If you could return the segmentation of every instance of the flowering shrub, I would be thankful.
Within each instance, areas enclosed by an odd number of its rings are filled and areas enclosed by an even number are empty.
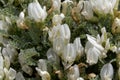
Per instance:
[[[120,80],[120,11],[120,7],[119,0],[0,0],[0,80]]]

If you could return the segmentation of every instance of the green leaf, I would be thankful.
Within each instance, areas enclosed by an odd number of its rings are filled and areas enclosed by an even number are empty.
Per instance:
[[[34,49],[36,48],[29,48],[31,49],[21,50],[19,57],[20,61],[23,61],[21,62],[30,66],[35,66],[37,62],[38,61],[34,61],[36,60],[32,58],[35,56],[38,56],[40,54]]]

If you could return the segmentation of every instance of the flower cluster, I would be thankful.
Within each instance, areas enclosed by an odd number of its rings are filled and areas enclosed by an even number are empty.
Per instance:
[[[3,6],[0,10],[0,15],[1,13],[0,20],[0,80],[114,80],[120,80],[120,25],[120,21],[119,0],[29,0],[8,0],[8,1],[0,0],[0,7]],[[117,71],[117,73],[114,72]]]

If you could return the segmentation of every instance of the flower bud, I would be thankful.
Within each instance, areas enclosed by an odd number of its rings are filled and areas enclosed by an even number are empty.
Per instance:
[[[84,6],[84,7],[81,13],[85,18],[85,19],[90,20],[93,18],[93,14],[92,5],[91,6],[90,1],[85,1],[83,2]]]
[[[120,33],[120,19],[116,18],[115,19],[112,25],[112,32],[115,33]]]
[[[52,5],[55,12],[56,10],[59,14],[61,5],[61,0],[52,0],[53,4],[54,5]]]
[[[42,70],[43,71],[47,71],[47,67],[46,60],[42,59],[39,59],[38,64],[38,68]]]
[[[109,50],[110,48],[110,43],[108,38],[105,45],[105,50]]]
[[[101,30],[102,35],[101,36],[101,44],[105,42],[106,42],[107,38],[107,33],[105,28],[104,26]]]
[[[35,20],[37,22],[43,22],[47,16],[46,7],[44,6],[42,10],[42,8],[38,1],[36,0],[35,1],[29,4],[28,7],[28,14],[30,18]]]
[[[16,22],[17,23],[17,27],[21,28],[22,29],[28,29],[28,25],[27,27],[24,22],[25,20],[24,16],[25,17],[24,11],[25,13],[25,10],[21,12],[20,11],[19,18]]]
[[[25,15],[23,10],[21,13],[20,11],[19,18],[23,20],[24,20]]]
[[[114,71],[113,69],[113,65],[112,67],[111,63],[106,63],[108,64],[105,64],[102,68],[100,72],[101,80],[112,80]]]
[[[54,24],[55,26],[62,23],[62,21],[64,18],[65,17],[63,13],[59,14],[61,15],[54,15],[52,19],[53,26]]]

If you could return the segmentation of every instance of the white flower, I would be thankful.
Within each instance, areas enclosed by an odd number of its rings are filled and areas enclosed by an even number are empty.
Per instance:
[[[38,64],[38,68],[42,70],[43,71],[47,71],[47,67],[46,60],[42,59],[39,59]]]
[[[104,49],[101,44],[97,43],[97,39],[87,34],[87,38],[90,43],[94,46],[101,51],[105,50]]]
[[[16,76],[16,71],[12,68],[9,69],[9,70],[5,68],[4,67],[5,76],[5,80],[14,80]]]
[[[74,41],[74,45],[76,52],[76,59],[79,60],[83,53],[84,48],[83,47],[80,40],[80,37],[76,38]]]
[[[23,20],[24,20],[25,15],[23,10],[21,13],[20,11],[19,18]]]
[[[3,56],[5,57],[5,56],[9,57],[10,61],[10,62],[14,62],[14,60],[18,53],[16,49],[11,46],[12,45],[7,44],[5,48],[3,48],[2,53]]]
[[[74,62],[76,58],[76,53],[74,47],[74,46],[75,45],[68,43],[66,47],[65,47],[61,57],[62,57],[63,62],[62,60],[62,62],[64,66],[65,69],[69,68]]]
[[[68,25],[66,24],[62,24],[64,25],[58,25],[53,27],[51,31],[50,29],[49,32],[48,31],[50,41],[52,42],[57,38],[63,38],[64,42],[67,44],[69,42],[71,35],[71,33]]]
[[[44,6],[42,10],[42,8],[38,1],[36,0],[35,1],[29,4],[28,7],[28,14],[30,18],[35,20],[36,22],[40,22],[44,21],[47,16],[46,7]]]
[[[18,20],[16,21],[17,25],[17,27],[21,28],[22,29],[28,29],[28,25],[27,27],[24,22],[25,20],[25,13],[24,15],[25,11],[24,9],[22,12],[20,12]]]
[[[64,18],[65,17],[63,13],[62,13],[59,15],[57,14],[53,16],[52,21],[53,25],[55,25],[55,26],[62,23],[62,21]]]
[[[108,40],[111,40],[107,37],[107,33],[105,27],[104,27],[100,29],[102,30],[101,31],[102,35],[100,36],[98,33],[97,38],[97,42],[103,46],[104,48],[104,53],[107,53],[108,50],[110,50],[114,52],[116,52],[116,48],[117,50],[116,46],[112,46],[110,45],[110,41]]]
[[[61,2],[61,0],[52,0],[53,4],[53,8],[55,12],[56,11],[60,12]]]
[[[106,14],[111,13],[109,14],[113,13],[113,9],[116,3],[116,0],[90,0],[90,1],[92,5],[93,10],[97,13],[102,14]]]
[[[48,61],[54,65],[55,64],[59,64],[60,62],[59,56],[57,54],[51,47],[47,52],[47,55],[46,53]]]
[[[9,71],[9,80],[14,80],[16,76],[16,71],[12,68],[10,68]]]
[[[38,73],[42,78],[42,80],[51,80],[50,74],[47,72],[47,67],[46,60],[42,59],[39,59],[38,65],[39,66],[35,68]]]
[[[106,55],[104,52],[104,48],[100,45],[102,44],[97,43],[97,39],[89,35],[87,35],[88,42],[87,42],[85,46],[85,50],[87,58],[87,64],[88,62],[91,66],[92,65],[97,63],[99,58],[103,58],[107,56]]]
[[[42,78],[42,80],[51,80],[50,74],[46,71],[42,71],[42,70],[36,67],[36,69],[38,73]]]
[[[120,19],[119,18],[115,18],[113,23],[112,26],[112,32],[115,33],[120,33]]]
[[[113,69],[113,65],[112,67],[111,63],[106,63],[108,64],[105,64],[102,68],[100,72],[101,80],[112,80],[114,71]]]
[[[84,7],[81,13],[85,18],[85,19],[89,20],[93,18],[93,14],[92,5],[91,6],[90,1],[83,1],[85,2],[82,1],[84,5]]]
[[[68,80],[77,80],[77,77],[78,79],[80,75],[78,65],[75,65],[69,68],[69,72],[67,74]]]
[[[48,31],[49,39],[52,43],[53,42],[55,38],[59,37],[60,35],[59,30],[61,26],[62,25],[56,25],[58,26],[53,26],[53,28],[52,29]]]
[[[65,43],[68,43],[70,39],[71,35],[71,33],[68,25],[67,24],[63,24],[60,28],[60,36],[64,38]]]

